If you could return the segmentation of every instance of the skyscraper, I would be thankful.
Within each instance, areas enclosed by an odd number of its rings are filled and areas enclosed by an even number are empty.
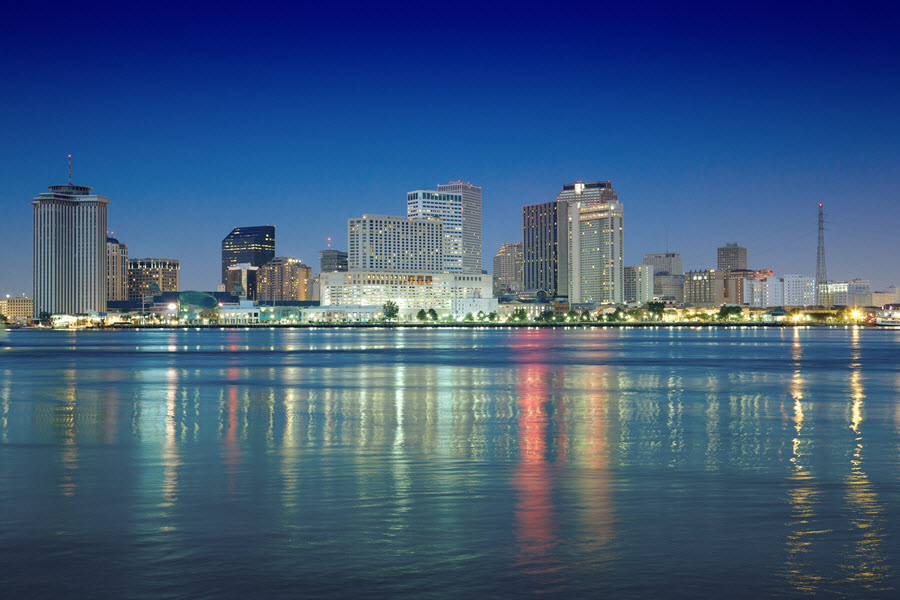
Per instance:
[[[669,275],[684,275],[683,264],[683,257],[678,253],[666,253],[650,254],[644,254],[643,264],[653,266],[653,271],[654,275],[658,274]]]
[[[262,302],[271,301],[307,301],[307,283],[311,276],[311,269],[298,259],[290,257],[277,257],[260,267],[257,273],[257,299]]]
[[[495,296],[511,292],[515,293],[523,291],[523,242],[509,242],[501,245],[493,260],[493,292]]]
[[[70,176],[69,184],[49,186],[50,192],[40,194],[33,199],[33,309],[35,317],[44,311],[53,314],[82,314],[90,312],[105,312],[107,293],[107,262],[106,235],[108,198],[91,193],[92,187],[72,185]]]
[[[254,226],[252,227],[239,227],[232,230],[230,234],[222,240],[222,282],[227,284],[229,267],[240,263],[247,263],[258,268],[273,259],[275,255],[275,226]]]
[[[738,245],[737,243],[728,243],[723,247],[717,247],[717,270],[724,272],[735,270],[746,270],[748,262],[747,257],[747,249]]]
[[[460,193],[462,201],[461,207],[462,241],[462,272],[469,274],[482,274],[482,188],[460,180],[437,186],[437,192]]]
[[[116,238],[108,237],[107,240],[107,301],[123,301],[127,300],[128,279],[127,280],[128,262],[128,246],[120,243]]]
[[[156,284],[160,292],[178,292],[180,285],[180,263],[178,259],[156,258],[137,258],[128,260],[128,295],[127,300],[134,302],[143,300],[144,296],[150,293],[151,285]]]
[[[624,302],[631,304],[638,304],[642,305],[652,301],[654,297],[653,272],[653,267],[650,265],[637,265],[624,267]]]
[[[350,271],[373,271],[431,273],[441,273],[445,264],[442,253],[443,235],[443,223],[436,218],[408,219],[401,216],[377,215],[363,215],[362,218],[348,219],[348,267]]]
[[[578,182],[566,185],[557,197],[557,203],[568,205],[568,232],[569,254],[568,296],[571,303],[591,302],[620,304],[624,302],[624,243],[623,208],[609,181],[588,183]]]
[[[523,206],[523,274],[525,291],[543,291],[552,296],[565,296],[568,292],[568,254],[567,227],[568,207],[567,202],[553,202]]]
[[[678,253],[668,253],[644,254],[643,264],[653,267],[653,294],[656,299],[680,302],[684,301],[684,280],[683,257]]]

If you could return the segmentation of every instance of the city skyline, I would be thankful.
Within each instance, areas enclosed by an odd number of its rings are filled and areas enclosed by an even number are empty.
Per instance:
[[[521,241],[521,206],[552,201],[563,182],[612,180],[629,211],[624,264],[640,264],[643,254],[668,251],[681,252],[687,269],[714,268],[716,248],[731,241],[749,249],[752,267],[805,275],[816,273],[816,204],[826,205],[829,280],[871,279],[873,290],[900,282],[893,251],[896,234],[888,224],[900,220],[898,154],[900,86],[895,9],[885,3],[849,15],[779,6],[779,19],[770,19],[765,7],[694,9],[667,24],[665,8],[651,18],[634,9],[577,7],[548,17],[520,10],[506,28],[507,13],[496,8],[458,16],[390,8],[382,15],[360,8],[336,26],[329,8],[317,8],[303,18],[312,35],[296,36],[275,18],[226,10],[199,29],[189,25],[206,15],[188,6],[183,24],[165,22],[161,13],[149,16],[150,28],[170,42],[160,49],[152,36],[136,35],[128,7],[92,14],[17,6],[10,11],[19,26],[0,42],[8,59],[0,68],[6,84],[0,114],[7,143],[0,151],[0,173],[6,186],[0,232],[8,242],[0,283],[2,294],[32,293],[28,201],[49,186],[66,182],[66,155],[73,154],[73,183],[101,189],[109,201],[108,227],[134,256],[167,256],[181,260],[184,289],[216,289],[221,239],[234,227],[269,223],[278,229],[277,253],[313,264],[331,236],[333,249],[344,250],[346,219],[363,214],[398,214],[409,189],[432,189],[435,181],[469,181],[484,188],[482,265],[488,268],[501,243]],[[428,24],[463,25],[463,43],[410,49],[406,33]],[[37,33],[65,25],[89,35],[104,32],[104,47],[70,44],[64,36],[37,47],[26,42]],[[246,26],[247,47],[231,47],[213,31],[232,27]],[[591,41],[590,30],[599,17],[614,24],[605,43]],[[40,94],[50,72],[56,89],[91,89],[92,94]],[[443,94],[420,86],[431,81],[459,83],[462,91]],[[604,74],[595,81],[582,77],[587,68]],[[421,135],[434,135],[425,152]]]

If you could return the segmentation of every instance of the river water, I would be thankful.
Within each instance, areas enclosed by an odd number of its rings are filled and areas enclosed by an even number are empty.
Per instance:
[[[0,354],[0,588],[6,598],[487,597],[798,597],[812,595],[897,597],[900,578],[900,332],[868,329],[652,329],[294,330],[14,331]]]

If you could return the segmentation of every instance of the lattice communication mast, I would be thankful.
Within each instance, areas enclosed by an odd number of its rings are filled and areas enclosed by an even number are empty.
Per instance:
[[[827,282],[827,277],[825,257],[824,226],[824,214],[823,203],[818,204],[818,234],[817,257],[817,262],[815,283],[816,287],[815,292],[815,299],[817,307],[822,305],[822,288]]]

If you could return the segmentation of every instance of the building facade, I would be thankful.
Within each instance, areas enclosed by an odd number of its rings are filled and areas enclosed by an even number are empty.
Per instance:
[[[744,282],[747,280],[763,280],[774,276],[773,270],[765,269],[760,270],[734,269],[729,271],[724,272],[725,282],[725,303],[730,304],[739,305],[746,304],[744,297]]]
[[[116,238],[107,237],[107,301],[123,301],[127,300],[128,280],[127,276],[128,270],[128,246],[120,243]]]
[[[394,301],[400,309],[401,317],[413,317],[421,309],[434,309],[444,315],[450,313],[452,300],[470,298],[491,299],[491,278],[486,275],[449,274],[435,273],[358,272],[352,270],[345,273],[321,273],[321,306],[381,306],[388,301]]]
[[[684,275],[683,258],[679,253],[666,253],[645,254],[643,260],[643,264],[652,266],[654,275],[660,274],[667,275]]]
[[[523,283],[526,291],[542,290],[551,296],[565,296],[568,292],[568,202],[553,202],[523,206]]]
[[[523,242],[508,242],[501,245],[493,260],[493,276],[492,280],[494,296],[512,293],[519,293],[524,291],[523,274]]]
[[[318,255],[320,262],[320,273],[331,272],[342,272],[348,270],[348,253],[342,251],[329,249],[319,251]]]
[[[623,208],[609,182],[597,182],[587,183],[577,182],[564,186],[557,198],[557,203],[568,205],[568,298],[571,303],[582,303],[587,302],[620,304],[624,302],[624,245]]]
[[[364,215],[359,218],[348,219],[348,271],[417,272],[440,273],[444,270],[443,250],[444,244],[443,223],[436,218],[410,219],[400,216],[378,215]]]
[[[257,298],[260,302],[281,301],[308,301],[308,283],[312,275],[311,268],[305,265],[298,259],[290,257],[277,257],[258,269],[257,276]]]
[[[746,270],[748,264],[747,249],[738,245],[737,243],[726,243],[725,246],[717,248],[717,271],[726,272],[732,270]]]
[[[784,306],[784,282],[779,278],[771,277],[762,279],[748,279],[744,280],[744,304],[754,308],[774,308]]]
[[[137,258],[128,260],[127,281],[127,300],[133,302],[141,302],[145,296],[151,293],[151,286],[155,284],[158,288],[158,292],[178,292],[180,287],[180,263],[178,259],[156,258]]]
[[[54,314],[83,314],[91,312],[105,312],[107,293],[107,262],[106,239],[108,198],[91,193],[93,188],[74,185],[70,184],[49,186],[50,192],[40,194],[32,200],[33,212],[33,313],[38,316],[43,312]]]
[[[239,263],[235,265],[229,266],[225,284],[226,292],[231,293],[243,300],[257,300],[257,295],[258,267],[249,263]]]
[[[264,265],[275,257],[275,226],[252,226],[250,227],[238,227],[234,229],[223,239],[222,244],[221,256],[222,282],[227,284],[228,272],[229,267],[237,264],[244,263],[257,267]]]
[[[684,277],[684,303],[693,305],[700,308],[715,308],[721,306],[725,302],[724,289],[724,273],[717,270],[710,269],[706,270],[688,271]]]
[[[0,299],[0,314],[10,319],[19,320],[25,320],[33,318],[33,299],[25,297],[10,297]]]
[[[787,274],[781,280],[783,287],[783,294],[782,306],[794,306],[799,307],[814,306],[816,298],[815,289],[815,277],[804,275]]]
[[[637,265],[624,267],[624,303],[643,305],[654,300],[654,274],[652,265]]]
[[[455,193],[461,195],[462,255],[462,272],[469,274],[482,274],[482,188],[463,181],[456,181],[437,186],[438,193]]]
[[[428,222],[436,220],[442,224],[442,244],[441,249],[443,264],[437,272],[462,273],[464,269],[464,249],[462,209],[463,199],[460,193],[441,192],[426,190],[418,190],[407,193],[407,216],[409,220],[420,222]]]

